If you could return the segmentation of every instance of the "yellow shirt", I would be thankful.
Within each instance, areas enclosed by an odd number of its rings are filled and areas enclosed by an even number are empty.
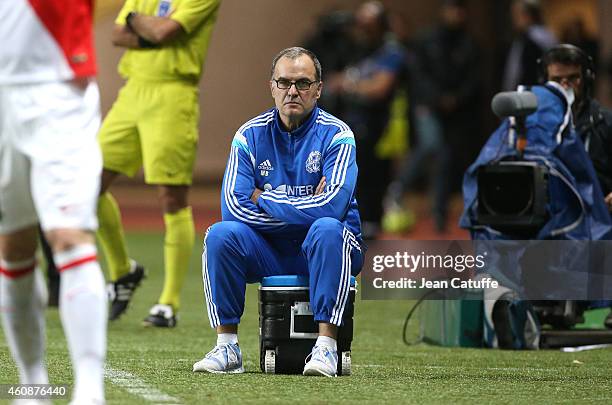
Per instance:
[[[148,49],[128,49],[123,56],[119,64],[118,70],[121,76],[127,79],[132,78],[154,81],[179,80],[197,83],[200,79],[213,27],[217,16],[220,0],[126,0],[115,22],[120,25],[125,25],[125,19],[128,13],[133,11],[144,15],[168,17],[180,24],[185,31],[170,42],[158,48]]]

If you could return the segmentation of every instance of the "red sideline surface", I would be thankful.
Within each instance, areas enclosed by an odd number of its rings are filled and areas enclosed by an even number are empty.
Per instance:
[[[121,211],[123,223],[126,231],[149,232],[158,232],[164,230],[163,213],[158,199],[156,187],[150,186],[122,185],[111,188],[111,192],[118,202]],[[194,220],[197,234],[202,234],[211,225],[221,219],[219,206],[220,202],[219,187],[193,187],[190,191],[189,200],[194,216]]]

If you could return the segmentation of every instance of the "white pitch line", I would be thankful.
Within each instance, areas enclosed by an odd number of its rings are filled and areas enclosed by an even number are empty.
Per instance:
[[[182,405],[181,401],[178,399],[162,392],[131,373],[107,367],[105,369],[105,377],[115,385],[122,387],[129,393],[144,399],[155,404],[171,405]]]

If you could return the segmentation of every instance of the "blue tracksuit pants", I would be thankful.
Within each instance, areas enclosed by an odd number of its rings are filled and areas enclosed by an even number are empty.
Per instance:
[[[362,251],[353,234],[337,220],[332,218],[320,218],[311,225],[304,242],[269,238],[240,222],[224,221],[212,225],[206,233],[202,259],[203,265],[202,269],[205,298],[211,327],[239,323],[244,309],[246,283],[259,282],[264,276],[279,275],[309,275],[310,300],[315,320],[334,324],[340,326],[350,287],[350,275],[357,275],[363,264]]]

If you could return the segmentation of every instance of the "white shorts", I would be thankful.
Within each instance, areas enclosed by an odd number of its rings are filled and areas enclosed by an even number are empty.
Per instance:
[[[72,229],[93,230],[97,229],[96,207],[100,185],[100,177],[102,168],[101,155],[96,138],[100,123],[99,91],[95,82],[90,82],[84,89],[69,83],[53,83],[0,86],[0,234],[8,234],[39,223],[45,231],[56,229]]]

